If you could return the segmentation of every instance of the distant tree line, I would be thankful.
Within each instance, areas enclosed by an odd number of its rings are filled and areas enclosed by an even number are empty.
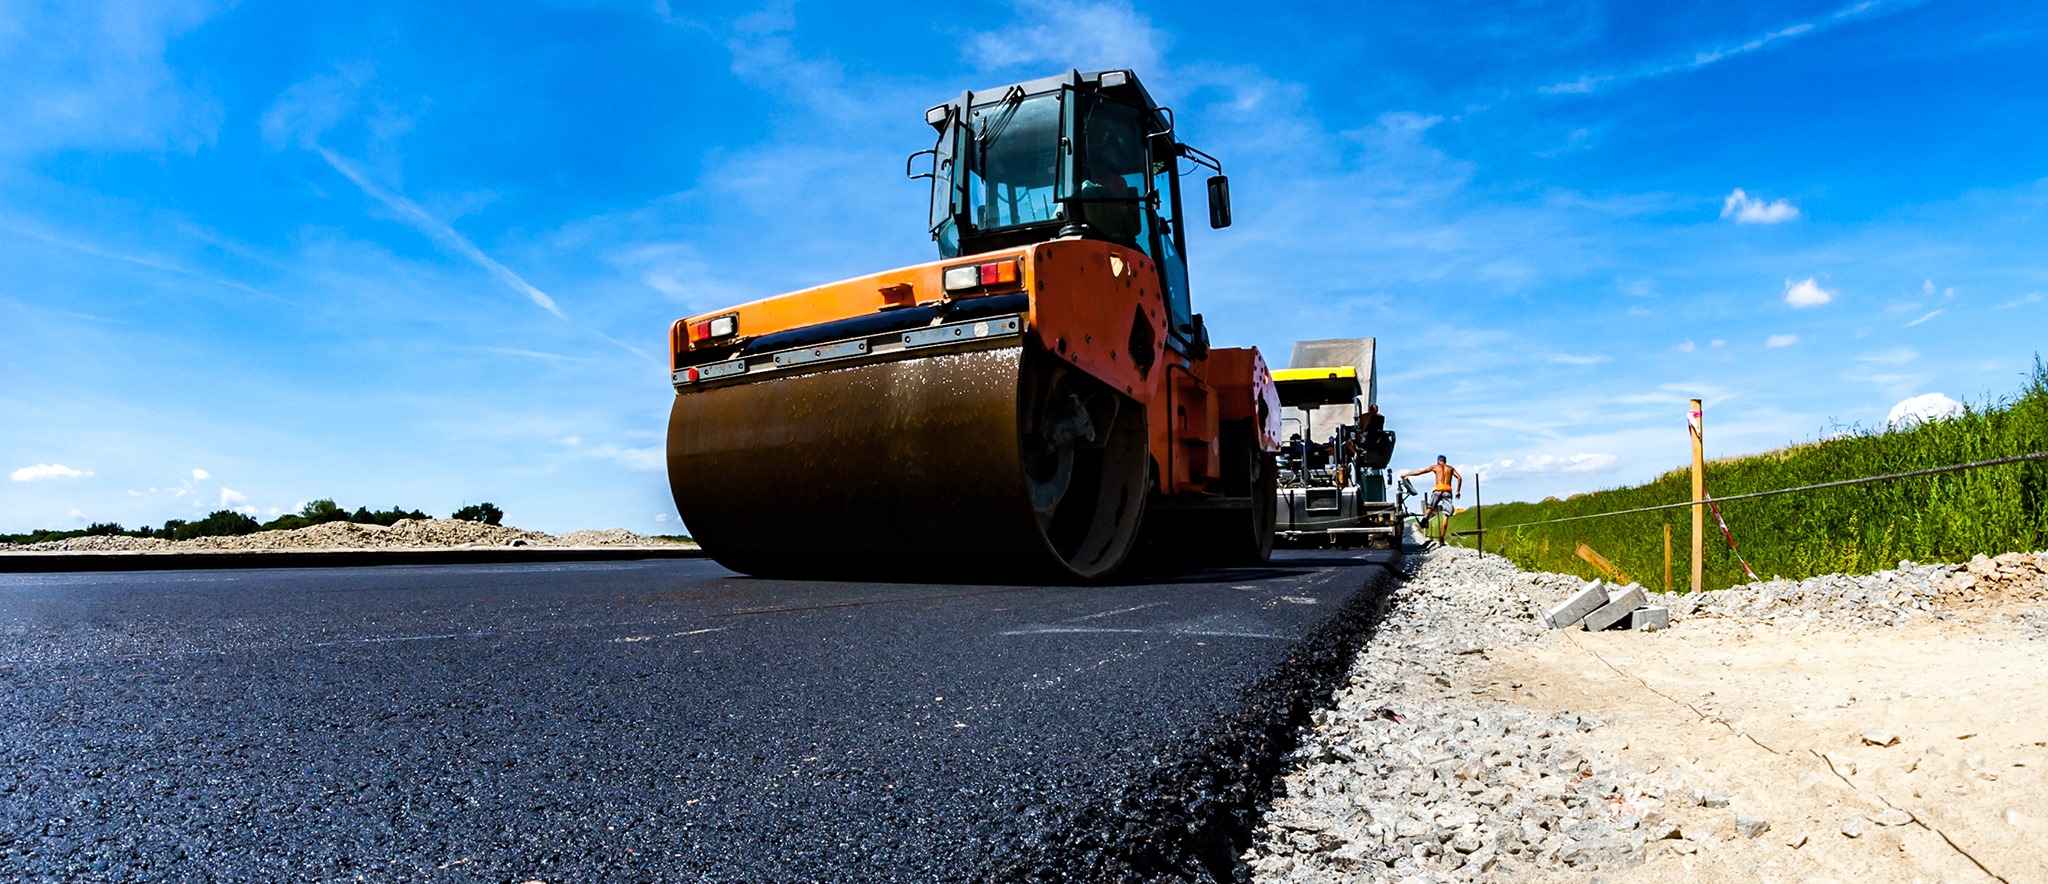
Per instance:
[[[186,540],[199,537],[244,535],[266,530],[293,530],[330,522],[346,522],[390,526],[401,520],[430,518],[423,512],[395,507],[377,512],[361,506],[351,513],[330,498],[308,502],[297,512],[282,515],[268,522],[261,522],[246,514],[230,510],[219,510],[195,521],[168,519],[160,528],[142,527],[130,530],[117,523],[93,523],[82,529],[60,530],[42,529],[23,534],[0,534],[0,542],[26,544],[88,536],[110,536],[115,535],[172,540]],[[504,512],[492,502],[463,506],[451,515],[451,519],[480,522],[494,526],[502,524]]]

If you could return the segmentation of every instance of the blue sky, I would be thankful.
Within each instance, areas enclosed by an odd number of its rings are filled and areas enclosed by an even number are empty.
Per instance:
[[[902,179],[904,156],[931,143],[922,110],[960,93],[1073,68],[1133,67],[1177,113],[1185,139],[1222,159],[1232,179],[1237,226],[1191,237],[1192,292],[1219,344],[1255,344],[1282,361],[1296,338],[1377,336],[1383,407],[1402,436],[1396,465],[1418,467],[1438,453],[1485,470],[1489,500],[1525,499],[1636,482],[1684,463],[1686,398],[1705,398],[1710,456],[1756,451],[1882,422],[1900,400],[1935,393],[1974,403],[2019,387],[2048,334],[2048,8],[2035,3],[1859,2],[1284,4],[1251,14],[1241,4],[1078,2],[923,4],[420,3],[0,3],[0,471],[0,531],[193,517],[226,506],[266,516],[316,497],[437,512],[489,499],[525,528],[677,531],[660,457],[670,390],[660,354],[670,320],[687,313],[933,257],[920,183]]]

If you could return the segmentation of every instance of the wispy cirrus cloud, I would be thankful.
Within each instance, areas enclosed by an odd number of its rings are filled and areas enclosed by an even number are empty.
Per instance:
[[[1573,80],[1540,87],[1538,92],[1549,95],[1585,94],[1637,81],[1701,69],[1721,62],[1784,44],[1795,39],[1818,34],[1841,24],[1895,8],[1905,8],[1918,4],[1914,2],[1887,2],[1883,0],[1864,0],[1836,9],[1814,20],[1793,23],[1737,43],[1697,49],[1688,56],[1645,65],[1631,70],[1583,75]]]
[[[1021,0],[1013,5],[1024,24],[974,34],[962,52],[978,69],[989,70],[1050,62],[1087,69],[1130,68],[1145,72],[1158,70],[1171,39],[1127,2],[1076,2],[1072,0]]]
[[[347,161],[324,146],[314,146],[314,151],[333,168],[366,194],[384,205],[409,225],[489,273],[510,289],[524,295],[536,305],[559,318],[566,318],[554,299],[485,253],[466,237],[445,223],[435,218],[411,200],[379,185]]]
[[[1767,337],[1766,342],[1766,348],[1780,348],[1790,346],[1799,342],[1798,334],[1774,334]]]

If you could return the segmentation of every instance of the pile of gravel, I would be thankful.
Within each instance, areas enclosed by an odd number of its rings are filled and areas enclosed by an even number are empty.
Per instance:
[[[1469,879],[1517,880],[1566,869],[1622,868],[1642,861],[1648,841],[1677,835],[1657,810],[1677,786],[1587,748],[1581,738],[1603,723],[1571,713],[1541,713],[1477,697],[1465,672],[1493,646],[1530,641],[1543,630],[1536,619],[1543,599],[1573,591],[1583,582],[1563,575],[1525,574],[1500,557],[1442,550],[1420,557],[1420,567],[1399,591],[1381,631],[1355,661],[1333,709],[1320,711],[1252,848],[1242,856],[1259,882],[1326,882]]]
[[[0,545],[3,549],[20,552],[114,552],[133,551],[162,552],[382,550],[533,546],[548,547],[635,547],[668,545],[670,541],[647,537],[622,529],[574,532],[561,536],[469,521],[441,519],[406,519],[389,526],[343,522],[330,522],[294,530],[262,531],[246,535],[198,538],[180,541],[122,536],[89,536],[24,545]]]
[[[1902,561],[1898,568],[1866,575],[1829,574],[1797,581],[1779,578],[1746,586],[1693,594],[1651,594],[1651,603],[1669,607],[1675,620],[1684,617],[1722,617],[1772,621],[1795,618],[1830,626],[1877,627],[1899,625],[1928,616],[1938,617],[1987,603],[2048,601],[2048,553],[2006,553],[1996,557],[1976,556],[1969,563],[1923,565]]]

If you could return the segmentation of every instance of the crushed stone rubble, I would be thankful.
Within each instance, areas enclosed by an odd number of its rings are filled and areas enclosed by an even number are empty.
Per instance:
[[[1985,602],[2031,603],[2048,600],[2048,553],[2010,552],[1995,557],[1979,555],[1962,564],[1919,564],[1901,561],[1897,568],[1866,575],[1829,574],[1797,581],[1780,578],[1739,587],[1694,594],[1651,593],[1652,602],[1669,607],[1673,617],[1727,617],[1770,621],[1786,618],[1798,618],[1834,626],[1891,626],[1926,617],[1940,617]]]
[[[174,552],[386,550],[533,546],[563,548],[664,546],[673,542],[641,535],[624,529],[585,530],[558,535],[469,521],[441,519],[406,519],[389,526],[343,522],[330,522],[294,530],[262,531],[240,536],[205,537],[179,541],[118,535],[89,536],[24,545],[0,544],[0,550],[15,552]]]
[[[1690,854],[1699,848],[1686,829],[1708,819],[1743,838],[1762,837],[1771,823],[1691,781],[1679,769],[1640,770],[1599,749],[1589,736],[1608,723],[1572,712],[1541,712],[1493,699],[1470,672],[1493,649],[1542,639],[1546,609],[1596,584],[1570,575],[1523,572],[1504,557],[1440,548],[1408,559],[1408,572],[1380,629],[1356,659],[1332,709],[1317,711],[1252,845],[1242,856],[1258,884],[1378,881],[1515,881],[1591,872],[1618,873],[1643,862],[1653,849]],[[1978,557],[1962,565],[1916,565],[1863,576],[1832,575],[1689,595],[1648,593],[1649,604],[1668,607],[1674,630],[1688,617],[1797,618],[1845,629],[1884,628],[1985,600],[2048,602],[2048,553]],[[2048,611],[2022,609],[2017,618],[2048,618]]]

